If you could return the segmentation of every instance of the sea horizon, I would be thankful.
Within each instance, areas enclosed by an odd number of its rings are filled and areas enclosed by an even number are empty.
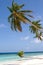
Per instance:
[[[12,52],[8,51],[10,52],[0,52],[0,54],[14,54],[12,53],[16,54],[19,52]],[[43,51],[30,51],[28,52],[23,52],[26,53],[43,53]]]

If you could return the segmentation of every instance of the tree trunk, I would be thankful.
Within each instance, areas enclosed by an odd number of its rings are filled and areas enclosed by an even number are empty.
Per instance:
[[[28,20],[24,18],[19,14],[14,11],[13,14],[20,18],[23,22],[24,21],[25,24],[27,22],[25,21],[29,22],[29,24],[33,26],[37,29],[39,30],[41,29],[36,26],[30,21],[28,21]]]

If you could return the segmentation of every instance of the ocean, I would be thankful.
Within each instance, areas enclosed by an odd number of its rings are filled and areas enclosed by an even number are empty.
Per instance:
[[[4,61],[11,60],[20,60],[22,59],[18,56],[16,52],[12,53],[0,53],[0,61]],[[27,59],[33,56],[42,55],[43,55],[43,52],[25,52],[24,55],[23,60]]]

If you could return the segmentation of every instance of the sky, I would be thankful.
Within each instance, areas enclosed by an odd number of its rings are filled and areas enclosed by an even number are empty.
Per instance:
[[[11,30],[10,25],[8,21],[8,17],[10,14],[9,9],[8,11],[7,6],[11,6],[12,0],[0,0],[0,52],[17,52],[22,50],[26,52],[30,52],[39,51],[43,51],[43,41],[38,40],[37,38],[33,38],[34,36],[31,32],[30,34],[29,28],[27,24],[25,25],[26,24],[22,24],[23,31],[21,32],[17,31],[19,32],[13,31]],[[25,4],[24,8],[23,9],[31,10],[33,11],[32,15],[35,17],[31,20],[39,20],[40,18],[41,22],[41,23],[43,27],[43,0],[14,0],[16,3],[21,4]]]

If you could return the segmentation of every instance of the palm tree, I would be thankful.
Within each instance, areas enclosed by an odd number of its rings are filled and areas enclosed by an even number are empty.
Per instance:
[[[29,13],[29,14],[33,11],[27,10],[20,10],[23,8],[24,4],[20,5],[19,6],[16,2],[15,4],[13,0],[12,5],[12,7],[8,7],[8,8],[11,13],[11,14],[8,18],[9,21],[11,25],[11,28],[16,30],[19,29],[17,30],[22,31],[21,22],[26,23],[27,23],[28,20],[31,25],[32,23],[31,22],[25,15]],[[30,15],[29,15],[27,16],[34,17]]]
[[[42,32],[34,27],[35,26],[30,25],[29,28],[30,31],[35,34],[35,37],[33,38],[37,38],[41,40],[42,40],[41,35],[42,37]],[[35,25],[40,29],[42,29],[42,27],[40,23],[40,20],[36,21],[31,22]]]
[[[39,30],[41,29],[39,25],[38,27],[36,23],[36,25],[32,22],[31,21],[31,20],[26,17],[28,16],[33,18],[33,16],[29,13],[33,13],[32,12],[31,10],[22,10],[22,9],[24,5],[25,4],[19,5],[16,3],[15,4],[13,0],[12,5],[11,7],[7,7],[11,13],[9,17],[8,16],[8,21],[9,21],[11,25],[11,29],[14,30],[14,28],[16,32],[18,29],[21,33],[22,32],[22,28],[21,24],[22,22],[26,24],[27,23],[28,23],[32,26],[33,26],[35,30]],[[36,32],[37,31],[35,31],[35,32]]]
[[[18,52],[18,56],[22,58],[24,56],[24,52],[23,51],[19,51],[21,52]]]

